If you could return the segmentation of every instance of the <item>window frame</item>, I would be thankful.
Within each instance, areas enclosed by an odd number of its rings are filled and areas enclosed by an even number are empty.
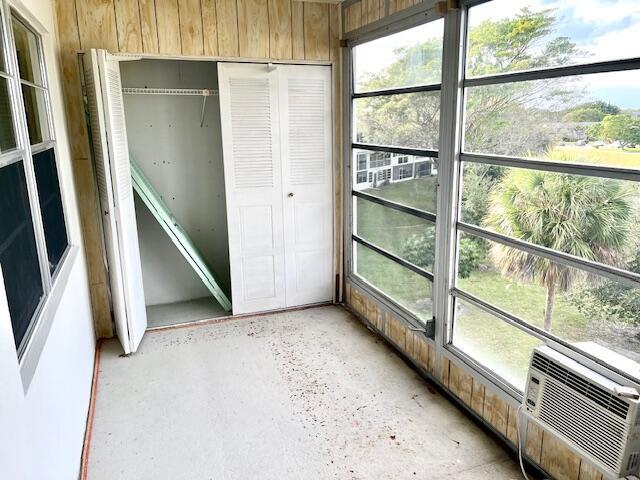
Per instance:
[[[374,144],[358,142],[355,136],[354,100],[362,98],[422,92],[441,92],[442,82],[408,87],[392,88],[356,93],[354,69],[356,64],[354,50],[358,45],[391,35],[398,32],[442,19],[444,16],[425,2],[411,9],[424,13],[418,16],[407,16],[400,21],[387,25],[382,29],[367,32],[352,38],[347,38],[347,47],[343,56],[343,85],[348,86],[343,91],[343,122],[345,139],[343,152],[345,160],[344,191],[349,193],[344,196],[345,205],[344,244],[346,278],[352,283],[365,291],[388,309],[407,321],[410,330],[433,338],[435,321],[435,286],[433,273],[415,265],[355,234],[353,224],[356,199],[362,199],[392,209],[410,214],[433,223],[437,230],[436,213],[426,211],[371,195],[356,189],[357,161],[354,152],[360,150],[390,154],[390,168],[394,168],[394,158],[398,155],[425,157],[437,163],[439,154],[438,150]],[[409,270],[422,276],[431,282],[432,300],[432,318],[426,321],[420,319],[414,314],[354,272],[353,256],[356,244],[366,247]],[[394,178],[392,170],[390,178]]]
[[[26,391],[34,373],[55,313],[78,251],[72,240],[67,202],[51,104],[48,69],[45,58],[45,40],[51,38],[49,33],[23,6],[2,0],[0,4],[0,19],[2,31],[1,45],[5,58],[7,74],[0,73],[7,81],[16,139],[16,148],[0,154],[0,168],[19,161],[23,163],[42,282],[43,294],[24,335],[16,349],[16,354],[20,365],[23,384]],[[62,209],[67,239],[67,245],[54,271],[51,272],[50,268],[34,165],[34,155],[50,149],[54,151],[55,165],[62,202]],[[42,86],[20,78],[12,21],[16,20],[35,36]],[[31,145],[22,89],[23,85],[40,90],[44,97],[44,116],[46,120],[50,139]]]
[[[578,163],[568,163],[464,152],[463,148],[465,88],[473,86],[519,81],[622,70],[640,69],[640,57],[636,58],[579,64],[465,79],[467,47],[467,24],[469,8],[492,0],[461,0],[460,8],[439,13],[435,0],[431,0],[386,17],[381,20],[344,34],[347,46],[343,60],[343,109],[344,135],[343,156],[345,160],[344,191],[349,193],[344,197],[344,241],[346,281],[369,294],[378,302],[407,322],[410,330],[420,330],[435,341],[436,357],[435,371],[439,371],[442,356],[444,352],[460,360],[466,368],[495,385],[509,397],[521,402],[523,392],[452,344],[455,298],[460,298],[507,323],[547,343],[557,350],[597,371],[611,375],[625,381],[640,383],[640,379],[609,365],[605,365],[600,359],[560,338],[534,326],[456,287],[458,250],[458,229],[548,258],[562,264],[640,287],[640,275],[552,250],[491,232],[459,221],[461,205],[461,168],[464,161],[511,167],[516,167],[640,182],[640,170]],[[444,17],[443,61],[440,88],[440,122],[439,151],[431,151],[425,154],[425,150],[360,143],[353,140],[355,130],[352,99],[382,94],[409,93],[420,87],[404,88],[354,94],[354,46],[396,33]],[[436,227],[436,250],[432,277],[434,323],[426,329],[408,312],[371,285],[353,273],[353,242],[366,245],[367,241],[354,235],[355,198],[363,198],[400,211],[431,215]],[[438,173],[437,212],[424,212],[353,189],[353,151],[357,149],[429,157],[433,160]],[[387,252],[378,252],[402,265],[402,260]],[[344,12],[351,2],[345,2],[342,7]]]

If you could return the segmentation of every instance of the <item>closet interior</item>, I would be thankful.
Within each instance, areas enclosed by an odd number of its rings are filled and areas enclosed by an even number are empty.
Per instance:
[[[215,276],[220,287],[230,299],[230,279],[223,161],[217,74],[217,64],[213,62],[152,59],[120,62],[123,99],[130,158],[155,190]],[[230,315],[211,293],[162,227],[137,190],[134,199],[148,326],[153,327]]]

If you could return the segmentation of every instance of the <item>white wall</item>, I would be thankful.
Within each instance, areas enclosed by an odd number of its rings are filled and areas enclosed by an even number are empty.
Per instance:
[[[92,378],[95,343],[84,254],[81,250],[74,261],[33,378],[25,394],[20,373],[3,289],[0,289],[0,478],[13,480],[34,479],[74,480],[78,477]],[[71,243],[81,249],[82,244],[69,152],[58,63],[55,55],[56,47],[55,21],[53,0],[25,0],[14,4],[28,19],[35,18],[49,33],[44,37],[45,57],[50,87],[63,189]]]

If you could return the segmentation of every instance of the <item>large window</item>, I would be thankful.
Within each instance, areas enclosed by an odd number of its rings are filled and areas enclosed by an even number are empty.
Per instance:
[[[353,183],[352,272],[419,323],[431,322],[433,317],[432,298],[433,265],[436,248],[435,238],[437,169],[429,170],[435,172],[414,179],[414,162],[433,164],[438,153],[443,33],[444,21],[438,20],[353,47],[354,90],[352,94],[352,109],[354,117],[353,146]],[[360,157],[369,156],[369,169],[375,169],[367,182],[362,182]]]
[[[51,291],[59,267],[69,246],[55,155],[55,145],[50,118],[48,92],[41,50],[41,38],[16,14],[10,13],[10,18],[0,10],[1,45],[0,52],[0,258],[16,347],[21,356],[47,294]]]
[[[589,357],[596,344],[640,362],[640,64],[640,7],[623,0],[595,0],[580,4],[555,0],[473,0],[456,13],[463,22],[435,21],[397,33],[353,46],[353,152],[391,152],[391,179],[358,184],[354,167],[352,214],[353,251],[351,272],[422,320],[432,315],[432,280],[444,346],[517,391],[523,388],[532,348],[546,341]],[[436,234],[435,216],[452,220]],[[436,186],[448,201],[436,203]],[[452,41],[443,47],[443,28]]]
[[[556,341],[580,350],[595,342],[635,360],[640,360],[640,230],[640,69],[640,47],[635,39],[640,28],[640,10],[630,12],[616,1],[597,0],[578,5],[571,2],[525,0],[496,0],[468,8],[466,31],[467,41],[461,167],[461,206],[457,226],[457,276],[452,291],[455,306],[450,341],[457,348],[517,387],[523,388],[532,347],[543,341]]]

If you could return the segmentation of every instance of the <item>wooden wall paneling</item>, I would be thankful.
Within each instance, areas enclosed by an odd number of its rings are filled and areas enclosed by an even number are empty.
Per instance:
[[[365,0],[366,9],[366,13],[367,23],[371,23],[380,19],[380,0]]]
[[[346,31],[350,31],[355,30],[363,26],[362,17],[362,5],[361,0],[347,7],[347,12],[349,16],[349,25]]]
[[[96,338],[110,338],[114,336],[113,325],[106,283],[97,283],[99,284],[90,285],[90,292],[92,312],[94,323],[94,330]]]
[[[142,42],[142,37],[139,6],[137,0],[115,0],[115,12],[117,29],[118,47],[120,52],[124,52],[139,53],[143,51]]]
[[[439,378],[442,384],[448,388],[449,384],[449,372],[450,362],[449,358],[444,355],[440,357],[440,367]]]
[[[204,55],[209,56],[218,56],[219,53],[218,48],[218,43],[216,5],[216,0],[201,0],[202,23]]]
[[[78,53],[81,47],[78,18],[75,2],[64,0],[58,0],[56,4],[57,28],[59,47],[59,59],[62,77],[62,83],[68,133],[73,161],[74,185],[78,202],[78,207],[81,225],[84,250],[90,287],[92,314],[95,324],[95,332],[97,337],[109,337],[113,336],[109,301],[106,285],[107,278],[102,259],[102,254],[97,202],[91,162],[83,104]]]
[[[562,442],[548,432],[544,432],[543,436],[540,466],[556,480],[578,480],[580,473],[580,458],[574,453]]]
[[[67,128],[69,136],[72,157],[86,159],[90,156],[83,104],[79,62],[77,53],[81,48],[78,20],[76,10],[75,2],[70,2],[66,0],[57,0],[56,9],[58,25],[58,37],[60,52],[60,62],[63,84],[64,103],[67,117]]]
[[[155,54],[159,52],[156,12],[154,0],[138,0],[141,29],[142,47],[144,53]]]
[[[474,378],[472,382],[472,396],[470,406],[478,415],[483,416],[484,414],[484,408],[485,386],[481,382]]]
[[[407,328],[405,331],[405,352],[409,357],[414,358],[415,356],[415,351],[416,345],[419,349],[419,344],[417,344],[416,336],[415,332],[414,332]]]
[[[78,0],[76,4],[78,20],[78,24],[82,49],[87,50],[94,48],[103,48],[113,52],[118,52],[117,26],[116,25],[115,8],[113,0]]]
[[[579,480],[603,480],[603,474],[593,467],[584,461],[582,461],[580,467]]]
[[[533,422],[529,421],[526,426],[527,432],[526,430],[525,452],[528,457],[537,464],[540,464],[541,458],[543,439],[543,432],[542,428]]]
[[[291,21],[292,27],[292,47],[293,59],[297,59],[301,60],[305,58],[304,35],[304,2],[293,0],[292,3],[292,17]]]
[[[82,225],[84,249],[86,260],[90,288],[91,304],[96,336],[100,338],[113,336],[111,313],[106,285],[108,280],[103,262],[103,256],[100,224],[101,220],[98,215],[99,207],[96,194],[95,177],[91,160],[87,158],[73,160],[73,166],[79,211]]]
[[[159,53],[164,54],[181,54],[182,52],[180,33],[180,25],[178,0],[156,0],[156,16],[158,36]]]
[[[292,9],[291,0],[269,0],[268,4],[269,14],[269,57],[277,59],[292,59]]]
[[[219,55],[225,57],[239,57],[238,32],[238,16],[236,0],[217,0],[216,7],[216,13],[218,40],[218,47]]]
[[[181,43],[181,50],[183,55],[200,56],[204,55],[203,25],[203,19],[200,0],[178,0],[179,16],[179,27]]]
[[[510,404],[508,406],[508,414],[506,434],[507,438],[515,445],[518,445],[518,421],[519,423],[518,414],[518,407]]]
[[[239,53],[241,57],[256,58],[269,58],[269,14],[267,2],[263,0],[237,0],[238,20]]]
[[[471,375],[467,373],[454,362],[450,362],[449,386],[450,390],[461,400],[467,405],[471,405],[473,383],[473,379]]]
[[[508,405],[498,394],[488,389],[485,389],[485,394],[483,418],[499,432],[503,435],[506,435],[508,412]]]
[[[303,10],[304,12],[304,43],[305,59],[310,60],[325,60],[330,58],[329,50],[330,46],[329,33],[329,5],[322,3],[315,3],[305,2]]]
[[[333,4],[329,6],[329,17],[330,53],[329,58],[337,63],[333,66],[336,71],[334,73],[335,78],[339,81],[340,79],[338,62],[340,58],[340,28],[341,24],[340,17],[341,8],[339,4]],[[340,113],[336,107],[334,117],[334,121],[339,123],[341,113]],[[336,191],[342,183],[341,182],[336,185]],[[334,88],[336,92],[341,91],[337,88]],[[341,98],[337,92],[336,98]],[[337,87],[340,85],[334,85]],[[341,132],[337,130],[339,134]]]

